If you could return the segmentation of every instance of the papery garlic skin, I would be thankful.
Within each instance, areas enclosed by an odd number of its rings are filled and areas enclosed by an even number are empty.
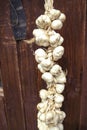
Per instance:
[[[54,20],[51,24],[52,29],[56,30],[60,30],[63,26],[63,23],[58,19],[59,20]]]
[[[50,26],[51,22],[50,18],[46,15],[43,15],[39,16],[36,20],[36,24],[39,28],[46,29]]]
[[[61,111],[61,108],[63,104],[64,98],[64,97],[62,94],[65,88],[66,79],[66,75],[61,66],[57,64],[57,61],[62,58],[62,57],[64,53],[64,48],[62,45],[63,41],[64,43],[64,38],[55,30],[60,30],[63,26],[63,24],[66,19],[66,17],[64,13],[61,13],[61,11],[50,7],[51,6],[47,7],[46,8],[47,4],[46,2],[45,9],[45,13],[37,18],[36,20],[36,24],[38,28],[33,30],[33,34],[35,38],[35,42],[40,48],[35,51],[35,59],[38,64],[39,65],[37,65],[40,72],[42,73],[41,78],[45,81],[47,86],[47,90],[43,89],[42,88],[39,92],[39,95],[41,99],[41,102],[37,104],[38,113],[37,114],[37,126],[39,130],[64,130],[63,122],[66,116],[65,112]],[[47,1],[48,0],[44,1],[47,2]]]

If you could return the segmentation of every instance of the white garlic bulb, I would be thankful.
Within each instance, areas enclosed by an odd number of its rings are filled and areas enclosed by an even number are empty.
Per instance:
[[[65,88],[65,84],[57,84],[55,85],[57,93],[61,94],[64,90]]]
[[[59,33],[55,33],[55,34],[50,36],[50,46],[55,47],[57,47],[60,39],[60,34]]]
[[[42,64],[38,64],[38,69],[39,69],[41,73],[45,73],[46,72],[42,66],[40,65]]]
[[[44,123],[46,122],[43,122],[38,119],[37,122],[38,120],[38,128],[41,130],[49,130],[48,126]]]
[[[56,110],[56,112],[59,116],[60,120],[60,122],[63,121],[66,116],[65,112],[64,111]]]
[[[39,118],[39,120],[43,121],[44,123],[45,121],[46,115],[44,114],[46,113],[42,113]]]
[[[40,63],[43,59],[47,58],[47,53],[42,49],[40,48],[36,50],[35,53],[35,58],[38,63]]]
[[[40,63],[44,70],[46,70],[46,71],[50,70],[54,63],[50,58],[46,59],[45,59]]]
[[[59,17],[61,13],[60,10],[55,9],[51,9],[48,13],[47,11],[46,13],[49,17],[51,20],[59,19],[57,18]]]
[[[66,17],[64,13],[61,13],[60,17],[59,15],[59,20],[63,22],[66,20]]]
[[[60,103],[64,101],[64,96],[60,94],[56,94],[54,99],[56,103]]]
[[[51,24],[52,29],[56,30],[60,30],[63,26],[63,23],[59,20],[54,20]]]
[[[36,43],[38,46],[42,46],[46,47],[49,46],[50,42],[49,44],[49,38],[46,34],[42,34],[44,35],[41,35],[37,37],[36,38]]]
[[[43,89],[41,90],[40,90],[39,94],[41,99],[44,100],[46,100],[48,95],[48,91],[44,89]]]
[[[43,102],[42,102],[37,105],[37,109],[42,113],[44,113],[46,111],[47,107],[47,101]]]
[[[42,73],[42,79],[48,83],[52,83],[53,81],[53,77],[51,73],[47,72],[46,71],[43,75]]]
[[[64,41],[64,38],[61,36],[58,42],[59,47]]]
[[[62,107],[62,103],[55,103],[55,108],[58,109]]]
[[[64,128],[63,124],[59,123],[58,126],[59,130],[64,130]]]
[[[56,61],[62,58],[62,57],[64,53],[64,47],[63,46],[60,46],[56,47],[53,51],[53,60]]]
[[[54,112],[50,111],[46,113],[46,124],[49,124],[53,121],[54,117]]]
[[[61,75],[59,75],[54,78],[54,82],[59,84],[63,84],[66,83],[66,76],[64,72],[63,71],[59,74]]]
[[[56,64],[51,68],[50,73],[55,76],[59,76],[57,75],[60,74],[62,70],[62,67],[57,64]]]
[[[35,37],[39,37],[41,35],[47,34],[46,31],[47,30],[41,29],[34,29],[33,32],[33,34]]]
[[[46,15],[43,15],[39,16],[36,20],[36,24],[38,27],[39,28],[46,29],[50,26],[51,22],[50,18]]]

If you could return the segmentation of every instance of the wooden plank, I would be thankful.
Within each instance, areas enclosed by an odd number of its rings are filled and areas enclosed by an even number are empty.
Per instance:
[[[0,93],[0,130],[8,130],[7,125],[6,115],[5,110],[4,102],[3,97],[1,94],[1,91]]]
[[[85,47],[84,40],[84,36],[85,36],[84,32],[85,16],[84,11],[85,13],[85,0],[70,0],[64,1],[66,0],[59,1],[61,0],[55,0],[55,8],[59,9],[66,14],[67,18],[67,19],[62,30],[58,32],[62,33],[61,34],[65,39],[64,45],[65,49],[65,53],[63,58],[59,63],[64,67],[62,68],[68,69],[68,73],[67,80],[66,89],[64,93],[65,97],[65,101],[64,103],[63,110],[66,112],[67,116],[64,123],[65,125],[65,130],[79,130],[80,120],[80,109],[81,95],[81,91],[83,86],[82,83],[83,70],[84,64],[83,66],[84,52],[84,45]],[[40,78],[40,74],[37,70],[37,66],[34,60],[34,56],[33,56],[29,47],[29,45],[27,45],[22,42],[20,42],[18,46],[19,62],[21,78],[23,93],[25,111],[26,119],[26,123],[27,129],[37,130],[36,129],[36,106],[37,102],[39,102],[38,92],[41,88],[45,88],[46,87]],[[27,20],[27,38],[31,38],[32,36],[32,31],[35,27],[35,20],[40,14],[44,12],[44,6],[43,8],[44,1],[36,0],[37,1],[32,0],[32,1],[27,0],[23,0],[23,2],[26,14]],[[34,49],[36,48],[34,45]]]
[[[8,129],[11,130],[25,130],[24,112],[23,107],[22,95],[21,90],[21,86],[19,74],[18,62],[17,53],[16,43],[13,36],[11,29],[10,19],[10,15],[9,8],[10,10],[9,4],[9,0],[4,1],[2,0],[0,2],[0,37],[1,59],[1,67],[2,79],[4,92],[5,98],[6,110],[8,125]]]
[[[80,121],[80,130],[86,130],[87,128],[87,12],[86,14],[87,10],[87,1],[85,1],[85,12],[84,12],[86,19],[85,17],[85,22],[86,22],[84,26],[84,28],[85,32],[84,30],[85,35],[85,39],[83,40],[85,40],[85,44],[84,51],[85,51],[84,56],[84,68],[83,73],[84,71],[83,76],[83,84],[81,98],[81,106]]]

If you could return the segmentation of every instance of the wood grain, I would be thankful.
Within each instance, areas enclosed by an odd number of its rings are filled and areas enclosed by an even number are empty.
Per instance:
[[[10,20],[10,11],[9,13],[10,8],[9,4],[9,0],[4,0],[6,1],[1,0],[0,3],[0,37],[1,59],[1,67],[2,79],[4,92],[6,108],[6,112],[8,125],[8,129],[11,130],[25,130],[24,112],[23,107],[22,95],[21,90],[21,86],[19,74],[18,62],[17,53],[16,43],[14,39],[11,27]]]
[[[80,130],[87,130],[87,13],[86,14],[84,11],[85,17],[84,32],[85,38],[84,39],[85,43],[84,50],[84,60],[83,64],[84,62],[83,76],[83,84],[82,85],[84,86],[82,86],[81,101],[81,106],[80,121]],[[87,11],[87,4],[85,0],[85,7],[86,13]]]
[[[3,96],[0,95],[0,130],[8,130],[7,125],[7,123],[6,116],[4,103]]]

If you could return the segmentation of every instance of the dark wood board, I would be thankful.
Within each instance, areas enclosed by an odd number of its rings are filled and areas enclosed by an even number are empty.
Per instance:
[[[1,70],[3,86],[4,93],[6,113],[7,117],[8,129],[11,130],[25,130],[24,112],[23,107],[22,95],[21,90],[21,86],[19,73],[18,62],[17,54],[16,41],[14,39],[11,26],[10,19],[10,11],[9,0],[4,0],[6,1],[0,0],[0,39],[1,61]]]
[[[5,111],[5,107],[3,97],[0,93],[0,130],[8,130],[7,123],[6,115]]]

